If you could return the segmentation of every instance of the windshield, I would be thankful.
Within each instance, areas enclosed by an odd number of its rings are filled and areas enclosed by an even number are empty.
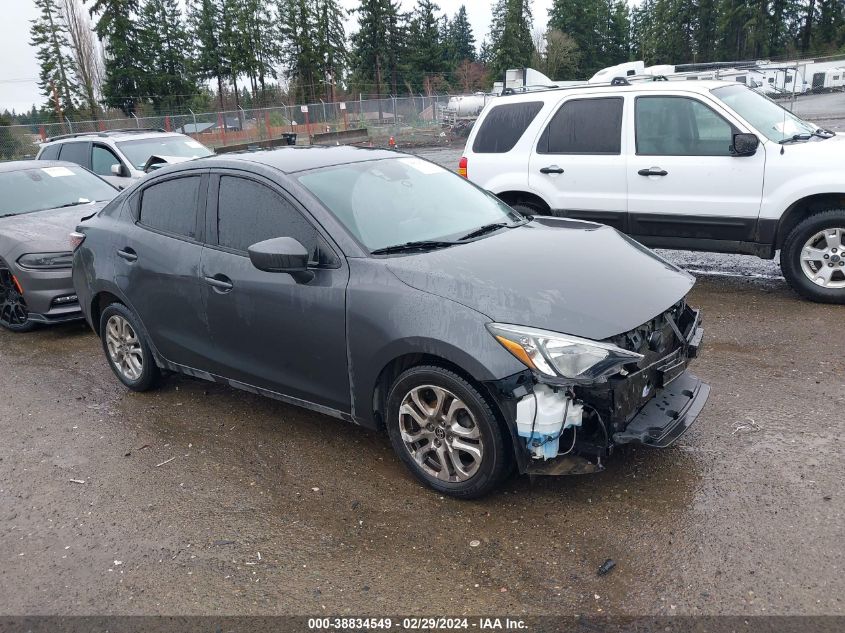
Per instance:
[[[418,241],[456,239],[483,226],[495,223],[509,224],[524,219],[520,214],[451,171],[411,156],[347,164],[310,171],[297,179],[326,206],[369,251]]]
[[[197,158],[212,155],[212,151],[200,143],[186,136],[164,136],[118,142],[117,146],[137,170],[143,170],[149,158],[153,155],[186,158]]]
[[[117,189],[81,167],[68,165],[25,169],[14,171],[0,172],[0,217],[17,215],[79,204],[110,200],[118,193]]]
[[[717,88],[712,90],[712,94],[722,101],[763,134],[770,140],[778,142],[791,138],[796,135],[805,135],[812,134],[818,127],[799,118],[767,97],[742,85],[736,85]]]

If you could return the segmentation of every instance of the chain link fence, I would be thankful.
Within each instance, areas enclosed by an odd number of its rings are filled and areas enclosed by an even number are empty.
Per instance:
[[[387,145],[392,137],[396,143],[405,145],[439,143],[447,136],[443,131],[444,121],[448,120],[449,95],[435,96],[415,96],[312,103],[301,105],[282,105],[265,108],[167,115],[111,118],[92,121],[71,121],[26,125],[0,126],[0,160],[34,158],[42,142],[59,135],[103,132],[130,128],[158,129],[186,134],[210,148],[252,143],[279,138],[284,134],[296,134],[298,145],[317,141],[323,134],[359,130],[361,135],[343,135],[358,142]]]

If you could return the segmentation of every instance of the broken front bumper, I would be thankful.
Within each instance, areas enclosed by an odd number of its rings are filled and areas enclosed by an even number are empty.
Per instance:
[[[624,430],[612,435],[613,443],[620,444],[636,442],[659,448],[668,447],[690,427],[702,410],[709,396],[710,386],[688,372],[684,372],[659,392],[631,419]]]

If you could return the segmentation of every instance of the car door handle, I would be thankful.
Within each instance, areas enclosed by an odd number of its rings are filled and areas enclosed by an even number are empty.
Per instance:
[[[138,257],[136,253],[133,249],[129,248],[125,248],[125,249],[117,251],[117,255],[128,262],[133,262],[137,261]]]
[[[552,165],[550,166],[544,167],[540,169],[540,173],[547,174],[560,174],[565,173],[563,169],[556,165]]]
[[[205,282],[216,290],[223,293],[231,291],[234,288],[233,284],[229,278],[223,275],[217,275],[212,277],[208,275],[204,277]]]
[[[636,173],[642,176],[664,176],[669,175],[667,171],[657,167],[651,167],[653,168],[641,169]]]

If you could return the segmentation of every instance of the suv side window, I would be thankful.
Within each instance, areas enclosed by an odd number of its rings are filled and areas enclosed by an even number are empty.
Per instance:
[[[484,119],[474,141],[472,151],[476,153],[505,153],[511,150],[516,144],[543,106],[543,102],[525,102],[494,106]]]
[[[542,134],[538,143],[537,152],[541,154],[621,154],[621,144],[622,118],[624,100],[620,97],[576,99],[565,102],[556,113]]]
[[[246,252],[249,246],[259,242],[277,237],[291,237],[299,241],[312,255],[313,261],[318,245],[318,232],[289,201],[265,185],[246,178],[231,176],[221,176],[218,197],[218,244],[225,248]]]
[[[89,158],[89,154],[90,144],[86,142],[70,142],[61,144],[60,160],[75,163],[86,168],[90,165]]]
[[[636,98],[635,115],[636,146],[638,155],[687,156],[730,156],[735,129],[732,125],[709,107],[698,100],[686,97],[664,96],[642,96]]]
[[[142,191],[139,216],[139,223],[147,227],[167,233],[192,239],[196,238],[198,196],[202,177],[198,175],[171,179],[149,186]]]
[[[41,160],[58,160],[59,152],[61,145],[56,144],[45,147],[38,158]]]
[[[112,165],[120,165],[121,161],[117,157],[109,148],[101,145],[94,145],[92,153],[92,171],[96,174],[103,176],[113,176],[111,169]]]

